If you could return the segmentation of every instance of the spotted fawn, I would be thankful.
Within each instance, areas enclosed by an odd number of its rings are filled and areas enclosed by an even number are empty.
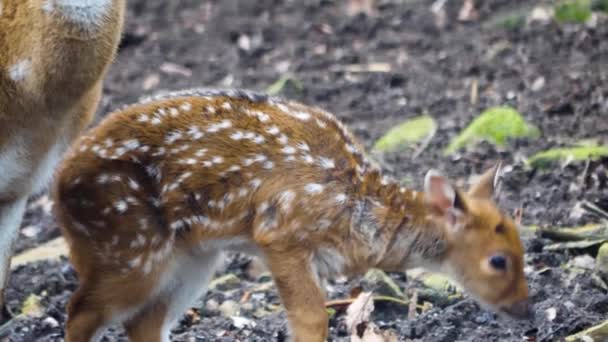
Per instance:
[[[10,259],[28,197],[44,190],[64,152],[91,120],[100,98],[103,77],[116,52],[123,21],[124,0],[0,0],[0,305],[4,307],[3,294],[8,278]]]
[[[59,168],[53,193],[56,203],[55,212],[70,247],[70,258],[81,281],[68,306],[67,341],[87,341],[100,334],[108,324],[123,324],[131,341],[168,341],[170,328],[194,300],[201,295],[224,251],[239,251],[260,257],[269,268],[286,309],[293,341],[304,342],[324,341],[328,332],[328,320],[324,307],[324,295],[319,282],[330,276],[360,274],[371,267],[400,272],[412,267],[424,267],[447,274],[487,307],[514,317],[526,317],[530,311],[527,282],[523,273],[524,253],[514,220],[499,210],[492,200],[497,167],[489,169],[466,193],[458,189],[436,170],[426,173],[423,192],[406,189],[382,173],[351,134],[331,113],[299,103],[241,90],[194,89],[152,97],[108,115],[102,123],[78,139]]]

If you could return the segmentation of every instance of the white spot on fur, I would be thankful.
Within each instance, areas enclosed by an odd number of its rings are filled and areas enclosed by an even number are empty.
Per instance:
[[[265,138],[261,135],[257,135],[252,139],[254,143],[259,144],[261,144],[265,142]]]
[[[242,131],[237,131],[233,133],[230,136],[231,139],[238,141],[242,140],[244,137],[244,135]]]
[[[204,135],[205,134],[200,131],[199,127],[193,125],[193,126],[190,127],[187,133],[194,139],[199,139],[203,137]]]
[[[343,193],[340,193],[335,196],[336,203],[339,205],[344,205],[346,203],[347,199],[347,195]]]
[[[140,266],[141,265],[142,257],[141,255],[140,255],[135,258],[129,261],[128,264],[130,268],[136,268]]]
[[[248,192],[248,189],[244,187],[243,187],[241,188],[240,188],[238,192],[238,196],[239,198],[243,198],[243,197],[247,196]]]
[[[183,137],[181,132],[177,131],[172,131],[166,136],[165,140],[166,144],[172,144]]]
[[[335,164],[333,159],[326,158],[324,157],[320,157],[319,160],[319,164],[322,168],[327,169],[331,169],[335,167]]]
[[[226,110],[232,110],[232,107],[230,103],[226,102],[222,104],[222,108]]]
[[[123,213],[127,211],[128,207],[128,206],[127,202],[123,200],[118,200],[114,205],[115,209],[120,213]]]
[[[278,126],[274,125],[270,126],[271,127],[266,128],[266,132],[269,134],[274,135],[276,135],[280,133],[280,130]]]
[[[130,242],[129,247],[132,248],[136,248],[143,247],[145,244],[145,240],[146,242],[145,236],[141,234],[138,234],[136,239],[134,239]]]
[[[130,150],[133,150],[139,147],[140,145],[139,141],[135,139],[131,139],[124,142],[123,145],[126,148]]]
[[[287,154],[293,154],[297,151],[296,150],[294,147],[290,146],[286,146],[281,149],[281,151],[282,153]]]
[[[229,128],[233,125],[232,124],[230,120],[222,120],[221,122],[212,124],[205,130],[210,133],[214,133],[220,131],[220,130]]]
[[[315,119],[316,124],[321,128],[323,128],[323,129],[327,127],[326,123],[322,121],[319,119]]]
[[[297,148],[303,151],[309,152],[310,150],[309,145],[304,142],[300,142],[297,144]]]
[[[271,161],[266,161],[263,166],[263,168],[268,170],[273,168],[274,167],[274,163]]]
[[[302,121],[308,121],[311,117],[310,113],[305,112],[301,111],[300,111],[293,113],[293,116],[298,119]]]
[[[224,159],[224,158],[220,156],[216,156],[212,158],[211,162],[215,164],[219,164],[223,163]]]
[[[313,164],[314,162],[314,158],[308,154],[305,154],[301,156],[303,162],[307,163],[308,164]]]
[[[253,189],[257,189],[261,184],[262,183],[261,179],[257,178],[256,178],[252,180],[251,179],[250,184]]]
[[[323,192],[324,187],[322,184],[314,183],[309,183],[304,186],[304,189],[307,193],[312,194],[319,194]]]
[[[185,103],[181,104],[180,109],[183,111],[188,112],[192,109],[192,105],[188,102],[183,102]]]
[[[296,194],[293,191],[289,190],[285,190],[278,195],[278,203],[280,207],[283,211],[288,212],[291,210],[291,206]]]
[[[285,145],[288,143],[288,138],[285,134],[281,134],[277,139],[278,140],[280,144]]]
[[[27,59],[18,61],[16,64],[9,66],[8,71],[9,76],[13,81],[17,82],[22,81],[27,78],[31,71],[31,60]]]
[[[260,122],[265,123],[263,122],[268,122],[270,120],[270,116],[267,114],[262,112],[256,111],[255,114]]]

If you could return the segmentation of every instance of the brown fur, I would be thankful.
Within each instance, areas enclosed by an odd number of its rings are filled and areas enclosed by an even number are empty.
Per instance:
[[[31,194],[43,190],[52,175],[52,169],[69,145],[92,119],[101,95],[103,77],[116,52],[123,21],[125,0],[111,0],[100,22],[90,23],[83,21],[77,22],[63,12],[70,6],[57,7],[54,0],[2,0],[0,18],[0,224],[0,237],[4,242],[0,244],[1,283],[6,281],[12,242],[15,238],[27,197]]]
[[[498,311],[527,298],[527,286],[523,271],[523,252],[514,223],[499,211],[488,196],[495,170],[491,170],[469,193],[459,193],[460,205],[444,193],[427,190],[423,193],[403,188],[388,178],[368,159],[352,136],[331,114],[301,104],[238,91],[210,91],[202,90],[165,95],[111,114],[100,125],[78,140],[59,169],[55,191],[56,213],[70,246],[70,256],[82,283],[70,301],[67,341],[84,341],[108,323],[124,323],[133,341],[159,341],[168,335],[167,326],[183,312],[192,298],[182,298],[183,294],[201,295],[192,288],[212,275],[217,253],[234,248],[259,254],[270,268],[284,304],[295,341],[323,341],[327,335],[327,319],[319,279],[339,273],[358,274],[372,267],[399,272],[413,266],[428,266],[450,274],[475,296]],[[511,266],[504,272],[486,268],[488,257],[496,253],[506,253]],[[450,186],[442,176],[433,178],[441,190]],[[495,233],[497,221],[503,221],[504,233]]]

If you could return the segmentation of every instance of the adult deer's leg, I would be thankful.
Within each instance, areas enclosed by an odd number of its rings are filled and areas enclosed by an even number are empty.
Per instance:
[[[18,235],[18,231],[20,227],[28,198],[22,197],[22,198],[0,201],[0,287],[0,303],[2,310],[0,317],[1,321],[7,320],[10,315],[5,306],[4,296],[8,283],[10,268],[10,259],[12,254],[13,246]]]

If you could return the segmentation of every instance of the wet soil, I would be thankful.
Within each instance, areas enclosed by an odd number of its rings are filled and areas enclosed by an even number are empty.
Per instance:
[[[346,123],[367,148],[389,128],[408,118],[428,112],[439,121],[439,131],[423,152],[413,158],[410,150],[375,156],[386,171],[418,189],[428,168],[442,169],[460,184],[501,158],[507,165],[500,198],[502,207],[510,211],[523,207],[523,225],[578,225],[599,219],[574,209],[584,199],[608,211],[607,160],[554,166],[544,170],[525,169],[521,158],[546,148],[571,144],[592,138],[608,144],[608,22],[600,16],[595,25],[534,22],[509,29],[496,23],[514,13],[528,13],[538,1],[477,0],[478,20],[460,23],[456,18],[463,1],[450,1],[446,3],[445,25],[439,27],[427,1],[377,0],[377,16],[346,17],[341,1],[316,0],[198,1],[130,0],[122,48],[108,76],[98,117],[156,91],[196,87],[235,87],[263,90],[286,73],[301,82],[302,90],[290,92],[285,96],[326,108]],[[548,241],[532,235],[526,239],[528,275],[537,314],[532,322],[518,322],[501,319],[479,308],[470,298],[438,306],[408,321],[406,309],[378,306],[372,317],[380,327],[394,329],[403,340],[427,341],[555,341],[608,318],[608,295],[589,271],[561,267],[581,252],[543,252]],[[244,293],[268,282],[267,278],[254,279],[245,274],[250,258],[234,255],[218,274],[232,273],[241,279],[233,289],[213,290],[196,302],[171,333],[175,341],[283,341],[288,330],[275,288],[256,291],[245,304],[239,304],[238,316],[246,318],[245,324],[223,316],[216,307],[229,300],[239,303]],[[11,341],[62,341],[66,303],[78,282],[67,260],[32,263],[13,270],[8,295],[10,308],[17,312],[30,294],[41,296],[42,315],[14,321],[3,333]],[[485,108],[496,105],[512,105],[543,132],[541,139],[515,141],[501,150],[484,143],[448,158],[441,153],[451,138]],[[17,247],[19,252],[60,234],[44,199],[31,202]],[[353,287],[367,284],[359,278],[331,284],[329,298],[345,298]],[[331,341],[348,341],[341,313],[330,321]],[[399,274],[391,275],[408,295],[422,285]],[[371,65],[388,65],[384,71],[348,72],[348,65]],[[103,341],[124,341],[122,329],[111,329]],[[472,83],[478,83],[477,101],[471,102]],[[553,309],[557,310],[554,319],[546,318]]]

